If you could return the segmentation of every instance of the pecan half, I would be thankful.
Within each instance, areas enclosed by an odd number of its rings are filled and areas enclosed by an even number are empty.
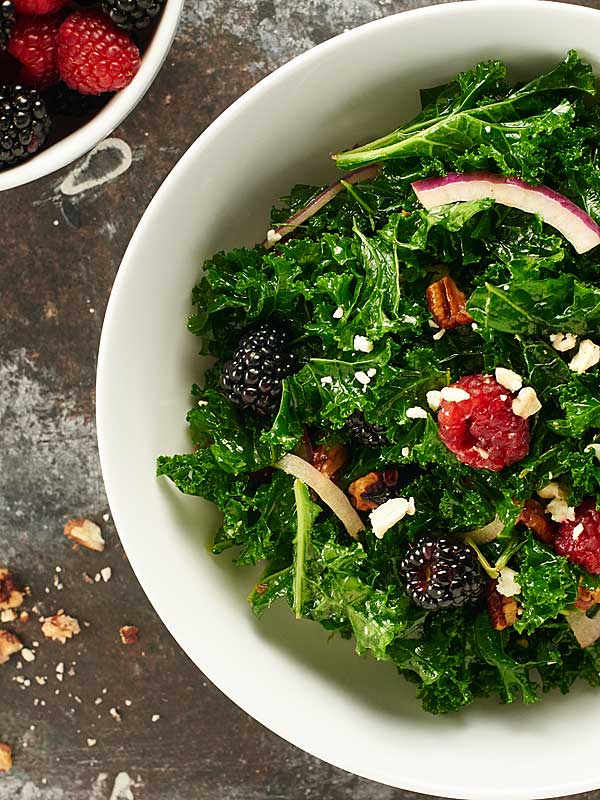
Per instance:
[[[344,464],[347,458],[347,453],[344,445],[335,445],[328,447],[323,445],[319,445],[313,449],[312,458],[312,466],[332,480],[338,471]]]
[[[587,589],[580,584],[578,588],[578,595],[575,603],[575,607],[585,612],[600,602],[600,589]]]
[[[18,588],[10,571],[5,568],[0,568],[0,610],[5,610],[17,608],[23,604],[23,594]]]
[[[428,307],[438,325],[443,329],[451,329],[455,327],[472,323],[473,319],[466,309],[466,299],[464,294],[449,276],[445,277],[429,285],[426,290],[426,298]]]
[[[105,541],[102,535],[101,529],[93,522],[89,520],[81,518],[67,520],[64,527],[64,532],[65,536],[80,545],[96,552],[102,552],[105,547]]]
[[[130,645],[135,644],[139,641],[139,627],[132,625],[126,625],[121,627],[119,631],[120,637],[122,644],[126,645]]]
[[[523,508],[517,519],[517,523],[520,523],[532,531],[539,540],[548,545],[552,545],[554,541],[557,531],[557,526],[545,513],[544,508],[541,503],[534,499],[528,499],[525,503]]]
[[[394,490],[398,484],[399,474],[396,469],[386,469],[388,470],[370,472],[354,481],[348,488],[352,503],[358,511],[369,511],[378,507],[395,495]]]
[[[80,627],[77,619],[60,612],[43,620],[42,627],[42,633],[46,637],[59,642],[65,644],[67,640],[80,633]]]
[[[517,619],[519,607],[515,597],[506,597],[498,592],[496,585],[496,581],[492,581],[488,584],[486,593],[487,597],[487,606],[492,626],[496,630],[503,630],[513,625]]]

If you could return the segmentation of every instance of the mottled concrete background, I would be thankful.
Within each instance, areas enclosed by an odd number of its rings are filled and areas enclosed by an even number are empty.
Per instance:
[[[117,140],[91,164],[92,179],[67,171],[0,197],[0,564],[8,563],[32,592],[31,598],[45,614],[62,607],[90,625],[66,647],[42,639],[37,621],[14,626],[28,646],[39,640],[36,661],[17,669],[15,659],[0,668],[0,738],[14,747],[14,770],[0,778],[0,800],[343,800],[407,800],[418,796],[367,782],[322,763],[278,739],[242,713],[205,680],[169,636],[139,588],[110,519],[98,464],[94,426],[94,383],[97,347],[104,310],[120,258],[144,208],[172,166],[196,137],[226,106],[272,69],[315,44],[353,26],[409,8],[428,5],[427,0],[189,0],[169,61],[143,102],[113,137]],[[108,543],[105,553],[74,552],[61,532],[65,519],[81,515],[101,523]],[[118,627],[129,622],[141,627],[141,644],[127,649],[118,642]],[[109,583],[85,584],[82,573],[94,574],[109,564],[114,574]],[[56,679],[56,663],[65,662],[64,681]],[[121,722],[110,716],[111,706],[120,710]],[[106,173],[121,174],[101,184]],[[599,792],[580,797],[600,798]]]

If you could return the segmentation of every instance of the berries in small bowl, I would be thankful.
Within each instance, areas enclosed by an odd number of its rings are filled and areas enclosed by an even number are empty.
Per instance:
[[[0,191],[36,179],[64,166],[90,150],[124,119],[146,92],[164,60],[174,35],[183,0],[119,0],[86,0],[84,8],[73,0],[0,0],[0,91],[4,100],[4,129],[0,129]],[[13,118],[9,135],[7,118],[15,112],[6,106],[7,98],[13,96],[16,87],[21,87],[21,92],[37,92],[36,101],[45,106],[43,132],[36,118],[36,128],[28,142],[26,132],[15,137]],[[138,32],[147,29],[141,38]]]

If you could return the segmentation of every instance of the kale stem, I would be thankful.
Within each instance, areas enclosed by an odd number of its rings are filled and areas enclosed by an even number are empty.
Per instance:
[[[492,567],[477,545],[471,537],[467,535],[464,539],[465,543],[471,547],[474,550],[481,565],[490,578],[497,579],[499,575],[499,571],[496,567]]]
[[[520,542],[513,537],[508,543],[504,551],[497,560],[494,567],[499,571],[504,568],[515,553],[523,546],[524,542]]]

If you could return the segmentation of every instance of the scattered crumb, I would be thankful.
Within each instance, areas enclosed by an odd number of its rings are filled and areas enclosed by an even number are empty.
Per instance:
[[[103,700],[101,697],[97,697],[94,701],[94,704],[97,705],[102,704]]]
[[[12,749],[8,744],[4,743],[0,743],[0,772],[8,772],[12,767]]]
[[[36,657],[35,653],[31,649],[27,648],[23,648],[21,652],[21,656],[25,662],[31,662],[35,661]]]
[[[121,627],[119,631],[121,642],[125,645],[131,645],[137,643],[139,640],[139,630],[137,626],[130,625],[126,625]]]
[[[61,582],[59,577],[57,573],[53,577],[53,584],[55,588],[59,591],[60,591],[64,588],[62,583]]]
[[[126,699],[124,702],[127,707],[131,707],[132,703],[133,702],[129,699]]]
[[[35,676],[35,680],[38,685],[42,686],[46,685],[47,681],[47,676]]]
[[[14,622],[17,618],[17,612],[13,609],[10,608],[0,611],[0,622],[5,623],[9,623]]]
[[[100,573],[96,573],[94,577],[94,581],[97,583],[99,583],[101,581],[102,577]]]
[[[19,615],[19,621],[23,623],[25,623],[29,621],[30,617],[29,613],[26,611],[22,611]]]
[[[105,541],[102,535],[101,529],[93,522],[89,520],[80,518],[76,518],[68,520],[64,527],[64,533],[66,537],[87,548],[101,553],[105,547]]]
[[[96,745],[97,741],[96,739],[92,738],[87,738],[87,743],[88,747],[93,747]]]
[[[83,579],[84,582],[88,584],[93,585],[94,581],[92,577],[86,572],[85,571],[82,575]]]
[[[13,654],[22,650],[23,646],[19,638],[14,634],[4,630],[0,630],[0,665],[6,663]]]
[[[151,718],[152,723],[155,723],[159,721],[160,719],[160,715],[158,714],[153,714]]]
[[[110,514],[106,513],[102,515],[102,518],[104,522],[108,522],[110,518]]]
[[[48,638],[65,644],[67,640],[80,633],[80,627],[77,619],[60,612],[51,617],[44,619],[42,626],[42,633]]]
[[[108,710],[110,715],[115,721],[120,722],[121,720],[121,715],[118,710],[114,707],[112,707]]]
[[[100,571],[100,576],[101,574],[102,579],[105,583],[109,581],[111,579],[112,575],[112,571],[111,567],[107,566]]]

